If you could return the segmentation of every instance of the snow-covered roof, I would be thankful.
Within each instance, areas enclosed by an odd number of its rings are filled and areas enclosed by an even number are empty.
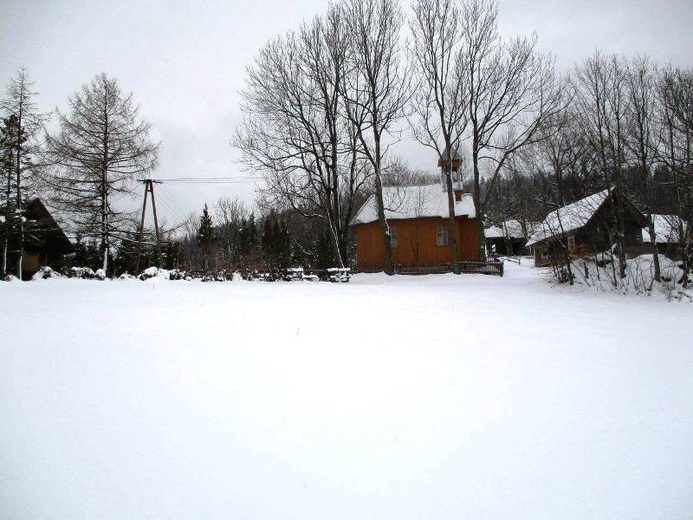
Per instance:
[[[654,228],[657,243],[679,243],[679,231],[681,228],[683,223],[681,218],[675,215],[669,215],[653,214]],[[642,232],[643,243],[650,243],[649,229],[643,227]]]
[[[579,229],[586,225],[596,212],[604,203],[608,198],[613,189],[606,189],[589,196],[549,213],[545,219],[535,230],[527,243],[528,246],[541,242],[549,238],[563,236],[571,232]]]
[[[500,226],[491,226],[485,230],[485,238],[498,238],[521,239],[523,240],[527,238],[523,230],[523,226],[521,222],[515,219],[510,219],[501,223]],[[530,236],[534,229],[538,227],[540,223],[528,221],[525,224],[527,230],[527,234]]]
[[[496,226],[489,226],[491,227],[485,229],[484,232],[485,238],[489,239],[490,238],[503,238],[504,236],[503,231],[500,227]]]
[[[438,183],[433,185],[396,187],[383,187],[383,197],[385,208],[385,216],[387,220],[402,219],[409,219],[425,217],[441,217],[446,219],[449,215],[447,194]],[[369,223],[377,221],[377,209],[375,195],[371,195],[355,216],[351,223],[352,225]],[[455,201],[455,216],[477,217],[472,195],[464,192],[460,201]]]

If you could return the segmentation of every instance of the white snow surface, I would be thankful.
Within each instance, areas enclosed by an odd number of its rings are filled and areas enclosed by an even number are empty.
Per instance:
[[[412,277],[357,274],[348,284],[175,282],[160,279],[115,281],[55,279],[0,285],[0,517],[11,519],[131,518],[260,519],[422,518],[583,519],[685,519],[693,512],[693,376],[693,306],[660,298],[631,297],[550,286],[546,271],[508,263],[505,277],[438,275]]]
[[[383,187],[383,198],[386,219],[407,219],[423,217],[437,217],[448,218],[449,214],[447,192],[443,190],[440,184],[419,186]],[[352,221],[352,224],[367,224],[377,220],[377,208],[375,195],[371,195],[360,209]],[[464,192],[460,201],[455,201],[455,215],[475,218],[476,212],[472,195]]]

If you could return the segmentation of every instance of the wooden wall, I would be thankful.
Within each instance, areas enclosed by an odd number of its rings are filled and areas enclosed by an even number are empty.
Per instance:
[[[431,217],[415,219],[389,220],[390,229],[396,229],[397,237],[397,245],[392,251],[394,263],[405,266],[450,264],[450,248],[437,245],[437,226],[448,226],[448,220],[443,218]],[[354,226],[356,245],[357,263],[360,269],[382,266],[383,260],[382,240],[378,221],[368,224],[361,224]],[[476,219],[457,217],[457,237],[460,260],[470,261],[479,259]]]

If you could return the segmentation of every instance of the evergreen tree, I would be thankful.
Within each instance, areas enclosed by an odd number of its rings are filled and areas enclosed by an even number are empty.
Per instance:
[[[202,216],[200,218],[200,222],[196,238],[197,243],[201,251],[203,260],[204,268],[206,272],[209,268],[209,259],[214,237],[214,232],[212,219],[209,213],[207,204],[205,203]]]

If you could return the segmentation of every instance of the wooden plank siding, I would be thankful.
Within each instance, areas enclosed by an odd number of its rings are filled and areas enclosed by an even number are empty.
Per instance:
[[[448,226],[448,219],[437,217],[424,217],[414,219],[393,219],[389,221],[390,228],[395,230],[397,239],[396,246],[392,248],[393,264],[403,266],[430,266],[450,263],[450,246],[437,246],[437,230],[439,226]],[[357,263],[359,270],[365,271],[382,269],[384,255],[379,225],[378,221],[366,224],[354,225]],[[458,249],[460,261],[479,261],[479,253],[476,220],[459,216],[456,220]]]

